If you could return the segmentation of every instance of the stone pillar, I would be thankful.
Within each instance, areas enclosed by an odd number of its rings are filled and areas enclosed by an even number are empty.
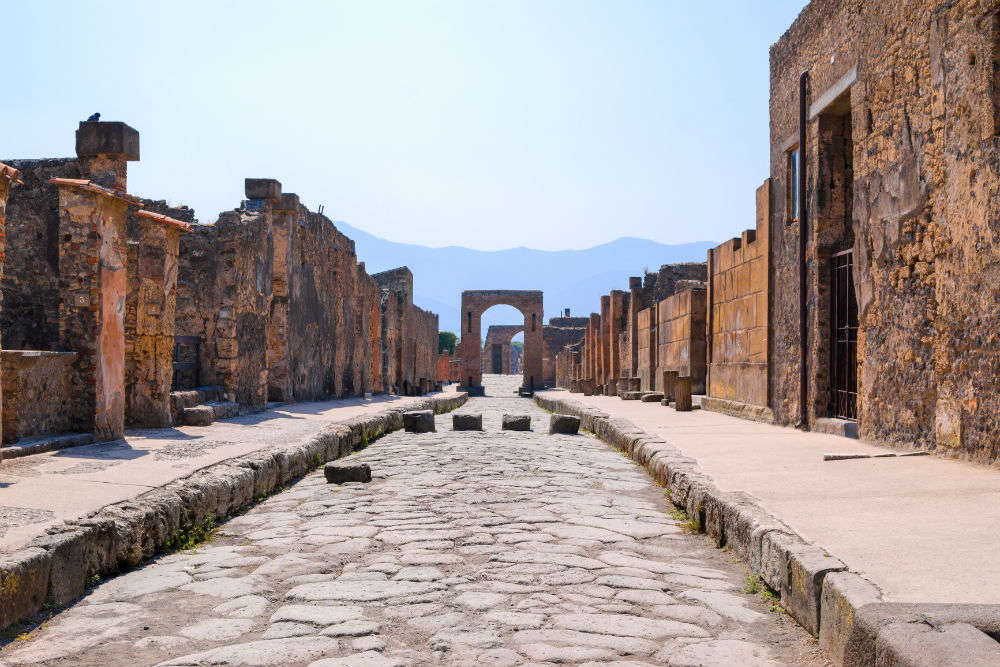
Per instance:
[[[245,182],[245,193],[248,200],[262,200],[263,206],[270,206],[272,221],[273,252],[272,259],[272,294],[266,329],[267,343],[266,357],[268,380],[268,401],[292,401],[292,388],[289,358],[289,294],[291,279],[290,273],[293,249],[294,225],[298,215],[299,201],[297,195],[290,193],[283,194],[281,183],[274,179],[263,179],[247,178]]]
[[[689,376],[678,376],[674,382],[674,399],[676,411],[688,411],[692,410],[691,379]]]
[[[5,259],[6,239],[6,205],[10,188],[13,184],[20,183],[19,176],[19,171],[0,162],[0,277],[2,279]],[[2,386],[0,386],[0,406],[2,406]],[[0,460],[2,460],[2,451],[0,451]],[[0,430],[0,438],[2,438],[2,430]]]
[[[128,206],[133,202],[117,191],[78,179],[51,179],[59,191],[59,259],[61,290],[59,314],[60,343],[63,350],[77,352],[74,374],[74,390],[71,403],[75,428],[93,433],[98,439],[113,439],[123,435],[125,412],[124,376],[125,358],[124,326],[127,279],[126,263],[125,220]]]
[[[662,371],[662,393],[665,395],[663,400],[669,402],[674,400],[675,385],[678,377],[678,371]]]
[[[147,427],[164,427],[172,424],[169,397],[172,383],[179,236],[192,228],[186,223],[152,211],[138,210],[130,223],[128,247],[126,316],[125,321],[125,377],[126,423]]]
[[[601,327],[600,315],[596,313],[591,313],[588,331],[590,337],[588,346],[589,362],[586,379],[590,380],[592,386],[598,382],[599,364],[598,358],[600,347],[600,325]]]
[[[127,192],[127,161],[139,161],[139,132],[122,122],[80,122],[76,135],[76,152],[80,160],[82,174],[87,179],[103,187],[122,193]]]
[[[630,294],[629,303],[628,320],[629,332],[630,358],[631,362],[629,371],[632,377],[638,377],[638,313],[641,309],[640,304],[640,294],[642,286],[642,277],[629,277],[629,284]]]
[[[603,295],[601,298],[601,322],[600,337],[601,345],[599,358],[600,368],[599,377],[596,382],[600,385],[600,393],[606,393],[604,390],[610,381],[611,349],[611,333],[612,329],[611,322],[610,295]]]
[[[544,384],[544,374],[542,361],[544,344],[543,337],[543,324],[542,320],[543,314],[540,298],[536,310],[524,309],[524,349],[521,359],[521,363],[524,388],[541,388]]]
[[[606,395],[613,396],[617,394],[617,379],[623,376],[621,364],[620,336],[627,293],[620,290],[613,290],[609,296],[610,337],[608,342],[609,352],[609,368],[608,375],[611,380]]]

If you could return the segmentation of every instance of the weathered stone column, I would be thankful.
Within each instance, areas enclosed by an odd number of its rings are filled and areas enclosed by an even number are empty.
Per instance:
[[[270,309],[267,325],[267,347],[268,401],[291,401],[293,392],[290,369],[289,334],[289,300],[291,280],[291,267],[294,235],[293,226],[298,216],[299,198],[295,193],[282,193],[280,181],[272,179],[248,179],[244,180],[246,196],[249,200],[267,200],[270,205],[272,220],[273,254],[272,259],[272,288]]]
[[[630,277],[629,282],[630,296],[629,300],[628,323],[629,330],[630,360],[631,364],[629,370],[631,377],[637,377],[639,368],[638,363],[638,313],[641,309],[639,296],[642,286],[642,277]]]
[[[165,427],[171,424],[169,397],[172,382],[179,239],[181,234],[190,231],[191,227],[186,223],[152,211],[140,210],[129,221],[128,260],[128,285],[125,324],[126,347],[125,372],[126,423],[149,427]]]
[[[139,160],[139,132],[122,122],[81,122],[76,133],[76,151],[80,161],[82,174],[92,182],[103,187],[119,192],[127,192],[127,162]]]
[[[99,439],[113,439],[123,435],[125,412],[124,376],[125,358],[124,320],[127,285],[125,227],[127,208],[133,201],[120,192],[84,180],[72,179],[51,179],[59,191],[59,260],[61,287],[59,318],[60,345],[64,350],[77,352],[74,374],[74,392],[71,400],[74,428],[92,433]]]
[[[6,240],[6,205],[11,185],[20,182],[19,177],[19,171],[0,162],[0,278],[2,278],[5,260]],[[2,386],[0,386],[0,406],[2,406]],[[0,452],[0,460],[2,460],[2,452]],[[2,437],[2,430],[0,430],[0,437]]]

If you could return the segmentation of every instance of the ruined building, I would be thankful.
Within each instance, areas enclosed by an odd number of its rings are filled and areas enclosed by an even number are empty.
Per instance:
[[[758,195],[758,233],[740,242],[750,279],[730,296],[755,294],[754,334],[746,333],[747,346],[733,356],[713,344],[712,375],[729,362],[728,378],[712,385],[720,396],[767,406],[777,422],[848,433],[855,422],[861,438],[884,442],[914,444],[994,462],[1000,455],[997,435],[1000,400],[992,389],[1000,375],[1000,335],[995,324],[1000,310],[1000,263],[998,139],[1000,128],[1000,20],[995,3],[983,0],[889,3],[871,1],[813,0],[771,50],[771,175]],[[733,373],[736,363],[747,364],[742,378]],[[766,369],[766,393],[760,376]]]
[[[126,424],[163,427],[177,422],[204,423],[218,416],[263,409],[269,401],[296,401],[395,390],[420,394],[436,385],[437,317],[412,305],[412,278],[406,268],[370,277],[356,257],[353,243],[321,214],[310,212],[273,179],[246,179],[246,199],[235,210],[222,213],[214,224],[196,224],[193,211],[127,193],[127,163],[139,159],[139,133],[123,123],[83,122],[76,132],[76,158],[9,160],[0,169],[0,187],[6,203],[6,270],[3,274],[0,338],[3,348],[3,441],[8,443],[39,434],[82,433],[101,440],[122,436]],[[406,275],[402,280],[379,279],[390,274]],[[24,181],[8,193],[9,183]]]
[[[704,392],[706,369],[705,363],[707,294],[705,285],[706,265],[698,263],[663,265],[658,271],[629,279],[629,291],[615,290],[600,298],[601,312],[591,314],[589,319],[580,318],[579,323],[583,328],[583,340],[578,344],[570,344],[553,351],[553,373],[559,385],[589,393],[616,395],[620,392],[619,382],[627,379],[636,391],[658,392],[663,390],[663,373],[669,371],[692,379],[693,391]]]
[[[1000,20],[994,1],[962,0],[946,3],[813,0],[771,49],[770,175],[756,192],[756,227],[708,252],[706,394],[701,406],[755,419],[931,449],[991,462],[1000,460],[1000,444],[995,435],[1000,419],[1000,400],[992,388],[1000,374],[1000,335],[995,324],[1000,314],[1000,230]],[[566,363],[579,367],[574,376],[597,392],[618,372],[656,381],[649,358],[654,347],[651,306],[612,292],[592,319],[584,346],[561,353]],[[623,362],[616,368],[612,330],[626,317],[635,319],[620,334]]]

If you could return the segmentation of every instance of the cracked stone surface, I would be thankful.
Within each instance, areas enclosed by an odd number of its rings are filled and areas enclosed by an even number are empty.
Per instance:
[[[34,631],[0,649],[0,665],[223,665],[315,667],[452,665],[519,666],[556,665],[826,665],[812,637],[760,598],[743,592],[745,568],[700,536],[686,534],[672,517],[663,493],[637,465],[589,435],[549,435],[539,431],[500,431],[502,413],[530,414],[538,424],[548,417],[529,400],[512,397],[520,376],[485,376],[488,397],[471,399],[466,410],[483,413],[485,432],[453,432],[450,414],[437,417],[437,433],[395,432],[348,458],[372,466],[373,482],[326,485],[321,469],[220,527],[211,541],[103,583]]]

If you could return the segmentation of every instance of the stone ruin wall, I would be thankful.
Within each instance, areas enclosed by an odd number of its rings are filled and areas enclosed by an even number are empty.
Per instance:
[[[706,381],[706,334],[707,288],[701,284],[690,286],[680,282],[677,287],[682,287],[677,293],[659,302],[656,311],[657,342],[656,369],[653,380],[656,391],[663,391],[663,371],[676,371],[680,377],[691,377],[692,393],[704,394]]]
[[[58,189],[48,181],[52,178],[82,178],[82,169],[76,157],[35,160],[2,160],[20,170],[23,183],[16,188],[7,206],[7,252],[1,287],[4,302],[0,317],[3,345],[5,349],[58,350],[60,345],[59,322],[60,287],[59,278],[59,232]]]
[[[147,426],[169,425],[174,346],[179,336],[198,340],[197,368],[177,374],[178,388],[217,384],[245,410],[261,409],[275,394],[279,400],[301,400],[384,391],[380,287],[357,260],[353,243],[324,216],[307,211],[293,194],[281,195],[278,182],[248,178],[248,185],[264,183],[235,210],[221,214],[214,225],[194,224],[193,210],[127,194],[126,162],[138,159],[138,133],[122,123],[81,123],[77,136],[78,158],[11,161],[23,166],[24,184],[4,207],[14,264],[3,277],[2,292],[11,308],[0,311],[0,329],[6,347],[24,348],[30,352],[4,351],[5,381],[10,390],[4,420],[12,426],[8,439],[59,430],[92,432],[100,438],[120,435],[125,423]],[[405,369],[413,393],[424,393],[435,385],[437,354],[437,316],[413,306],[411,296],[404,299],[393,327],[397,339],[410,341]],[[42,406],[53,415],[42,419],[34,408]],[[95,153],[110,148],[116,154]]]
[[[384,391],[381,354],[382,326],[378,285],[357,261],[354,244],[323,215],[309,211],[286,193],[283,197],[248,199],[235,211],[222,214],[215,225],[198,225],[182,241],[179,276],[177,335],[198,337],[201,341],[202,384],[218,384],[233,390],[233,399],[248,409],[262,409],[269,399],[300,401]],[[387,322],[389,330],[396,330],[401,321],[390,316]]]
[[[707,395],[715,398],[758,406],[768,406],[768,400],[769,224],[771,192],[769,179],[757,191],[757,230],[747,230],[740,236],[709,250],[710,277],[708,290],[711,301],[711,329]]]
[[[808,124],[810,242],[808,279],[810,290],[809,407],[810,419],[824,414],[828,399],[825,373],[827,353],[820,314],[828,301],[823,279],[828,252],[846,243],[853,243],[858,304],[859,427],[862,438],[937,448],[991,461],[1000,459],[1000,396],[993,389],[1000,372],[1000,334],[996,326],[1000,277],[1000,193],[999,92],[993,79],[998,27],[988,0],[877,2],[873,0],[813,0],[771,51],[771,177],[773,185],[771,394],[775,417],[784,424],[798,420],[798,359],[797,224],[790,224],[784,193],[787,187],[786,139],[797,132],[798,72],[810,71],[810,101],[815,101],[857,67],[857,81],[850,89],[849,123],[820,115]],[[835,171],[846,158],[829,152],[817,170],[818,146],[827,147],[847,134],[852,139],[850,197],[846,202]],[[845,222],[836,217],[847,202],[852,212]]]
[[[559,355],[566,346],[578,343],[583,339],[586,329],[582,326],[561,326],[551,324],[555,322],[565,322],[570,319],[585,323],[586,318],[550,318],[550,324],[543,327],[542,335],[543,341],[543,356],[542,360],[544,384],[548,387],[558,386],[557,361]]]
[[[382,355],[387,385],[407,394],[422,393],[437,382],[438,316],[413,305],[413,275],[407,267],[400,267],[372,276],[380,291],[380,305],[383,326]]]

